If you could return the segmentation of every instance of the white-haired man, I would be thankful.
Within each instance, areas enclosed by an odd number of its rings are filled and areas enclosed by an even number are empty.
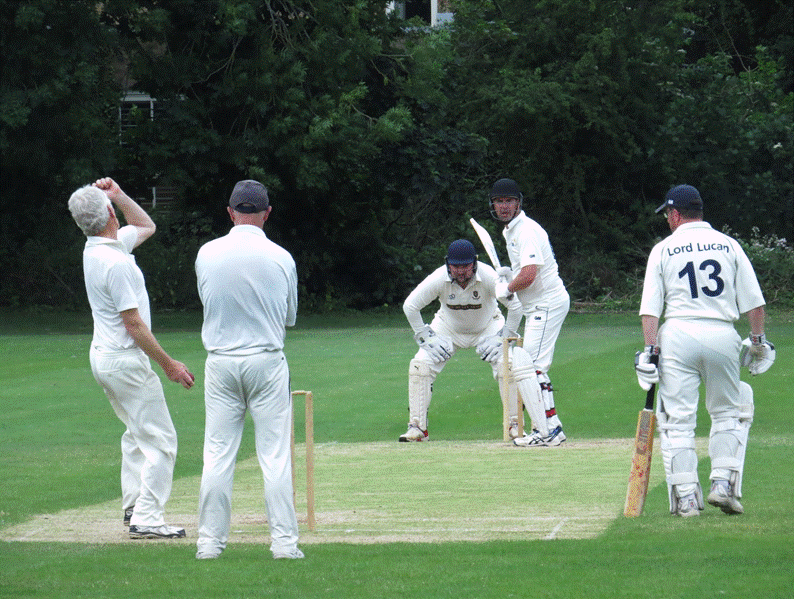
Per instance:
[[[502,338],[514,336],[521,319],[520,305],[516,299],[504,300],[509,309],[507,324],[498,305],[494,290],[498,278],[494,269],[486,264],[478,262],[474,246],[469,240],[458,239],[449,246],[445,264],[426,277],[406,298],[403,308],[419,348],[409,366],[409,420],[407,432],[399,437],[400,442],[428,441],[428,411],[431,400],[433,383],[457,349],[475,348],[482,359],[490,363],[501,389],[505,384],[501,376]],[[510,434],[514,437],[518,435],[517,408],[517,396],[512,385],[511,417]],[[430,325],[424,323],[421,310],[436,300],[440,301],[440,306]]]
[[[752,388],[738,377],[743,343],[733,324],[742,314],[747,313],[750,327],[745,364],[753,374],[764,372],[774,361],[774,347],[766,341],[764,333],[765,302],[751,263],[737,241],[713,229],[703,218],[703,201],[697,189],[690,185],[679,185],[670,189],[656,212],[664,212],[672,234],[654,246],[648,258],[640,309],[645,348],[634,356],[639,385],[648,391],[653,383],[659,382],[657,413],[662,455],[668,484],[670,513],[683,517],[697,516],[705,506],[697,472],[698,461],[695,444],[696,415],[701,380],[705,387],[705,406],[711,418],[709,453],[711,461],[711,486],[707,501],[728,514],[741,514],[744,510],[740,502],[745,450],[754,410]],[[658,356],[658,367],[654,363],[653,356]],[[658,327],[663,314],[665,323]]]
[[[521,372],[521,378],[526,377],[526,371],[534,369],[536,376],[526,378],[524,394],[533,396],[540,392],[545,410],[546,422],[533,422],[533,432],[513,440],[515,445],[526,447],[558,446],[567,439],[555,407],[552,385],[548,373],[551,366],[556,343],[563,323],[570,307],[570,297],[558,273],[558,266],[546,231],[535,221],[527,216],[522,209],[523,196],[517,183],[513,179],[503,178],[494,183],[489,196],[492,217],[502,225],[511,267],[503,267],[497,287],[497,297],[502,298],[515,293],[521,303],[525,320],[523,350],[515,352],[514,358],[521,357],[521,364],[512,364],[513,370]]]
[[[152,333],[149,300],[142,273],[130,252],[154,233],[155,224],[144,210],[123,192],[112,178],[102,178],[75,191],[67,204],[75,221],[87,237],[83,257],[85,283],[94,323],[90,360],[93,375],[106,394],[116,414],[126,427],[122,440],[121,480],[124,523],[128,525],[130,538],[178,538],[186,536],[184,529],[166,525],[164,518],[164,507],[170,495],[177,449],[177,438],[159,378],[152,369],[149,358],[157,362],[171,381],[177,382],[189,390],[195,379],[186,366],[170,357],[162,348]],[[112,204],[121,211],[128,224],[122,227]]]

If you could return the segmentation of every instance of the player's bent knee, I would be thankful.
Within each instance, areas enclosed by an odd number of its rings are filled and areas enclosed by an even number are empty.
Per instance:
[[[432,372],[429,364],[423,361],[413,358],[409,365],[409,376],[418,376],[422,377],[427,376],[431,376]]]

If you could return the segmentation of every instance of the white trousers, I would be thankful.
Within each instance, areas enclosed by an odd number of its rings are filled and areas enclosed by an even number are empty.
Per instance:
[[[264,494],[272,551],[290,551],[298,546],[298,524],[294,506],[290,451],[292,411],[288,366],[283,352],[266,352],[248,356],[225,356],[209,353],[205,366],[205,404],[206,414],[203,458],[204,462],[199,501],[199,528],[198,549],[213,553],[225,549],[229,536],[234,469],[243,431],[246,412],[250,412],[254,424],[256,453],[264,477]]]
[[[739,385],[739,354],[741,339],[731,323],[719,321],[701,320],[667,319],[659,330],[660,362],[659,366],[660,376],[658,398],[659,426],[662,439],[662,450],[669,486],[675,486],[678,496],[682,497],[694,491],[697,486],[697,458],[695,450],[695,430],[700,383],[705,385],[705,406],[713,422],[730,420],[737,422],[742,414]],[[737,447],[723,447],[719,445],[709,449],[712,462],[736,458]]]
[[[564,321],[570,309],[570,296],[566,293],[559,301],[548,305],[525,306],[523,310],[525,318],[523,347],[531,356],[538,371],[547,373],[551,366],[556,343]]]
[[[430,326],[437,335],[452,341],[453,347],[450,358],[460,349],[476,348],[482,342],[498,334],[504,326],[504,319],[499,315],[491,320],[486,328],[478,333],[460,333],[453,330],[437,315],[433,320]],[[428,363],[433,382],[449,361],[435,362],[424,349],[420,348],[415,355],[413,359]],[[495,378],[498,372],[498,364],[490,364]]]
[[[428,412],[432,398],[432,387],[437,377],[449,361],[434,362],[432,357],[421,347],[411,361],[409,379],[409,421],[418,420],[419,427],[423,430],[427,429]],[[492,318],[485,329],[476,333],[460,333],[449,327],[437,313],[430,325],[437,335],[451,341],[452,345],[451,356],[461,349],[474,348],[480,343],[499,333],[504,326],[504,319],[500,313]],[[493,363],[491,367],[494,378],[497,378],[499,371],[498,363]],[[420,377],[414,377],[415,372],[414,368],[419,368],[424,374]],[[416,365],[421,362],[426,368]]]
[[[164,507],[171,494],[174,468],[177,450],[177,437],[164,396],[161,381],[151,367],[149,359],[140,349],[118,352],[104,352],[92,346],[90,353],[90,361],[94,377],[103,389],[114,411],[126,428],[121,440],[122,460],[121,472],[122,508],[135,507],[130,524],[141,526],[159,526],[164,524]]]

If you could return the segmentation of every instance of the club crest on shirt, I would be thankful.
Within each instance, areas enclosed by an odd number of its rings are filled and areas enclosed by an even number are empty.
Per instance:
[[[479,296],[479,291],[475,290],[472,294],[473,299],[479,299],[480,295]]]

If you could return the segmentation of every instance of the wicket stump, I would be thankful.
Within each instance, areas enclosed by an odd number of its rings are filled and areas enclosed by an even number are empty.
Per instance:
[[[510,342],[515,341],[519,347],[523,344],[521,337],[504,337],[502,343],[502,377],[503,381],[502,390],[503,418],[503,441],[507,442],[511,441],[509,433],[510,421],[510,396],[511,384],[515,384],[512,378],[512,371],[510,367],[510,356],[509,352]],[[517,392],[517,402],[518,436],[523,436],[524,432],[523,401],[519,392]]]
[[[309,530],[314,532],[316,528],[315,513],[314,488],[314,436],[313,413],[313,395],[311,391],[301,390],[292,391],[293,405],[293,414],[291,434],[291,449],[293,484],[293,496],[295,496],[294,486],[295,472],[295,442],[294,419],[294,399],[296,395],[303,395],[305,398],[305,434],[306,456],[306,487],[307,509],[307,522]]]

